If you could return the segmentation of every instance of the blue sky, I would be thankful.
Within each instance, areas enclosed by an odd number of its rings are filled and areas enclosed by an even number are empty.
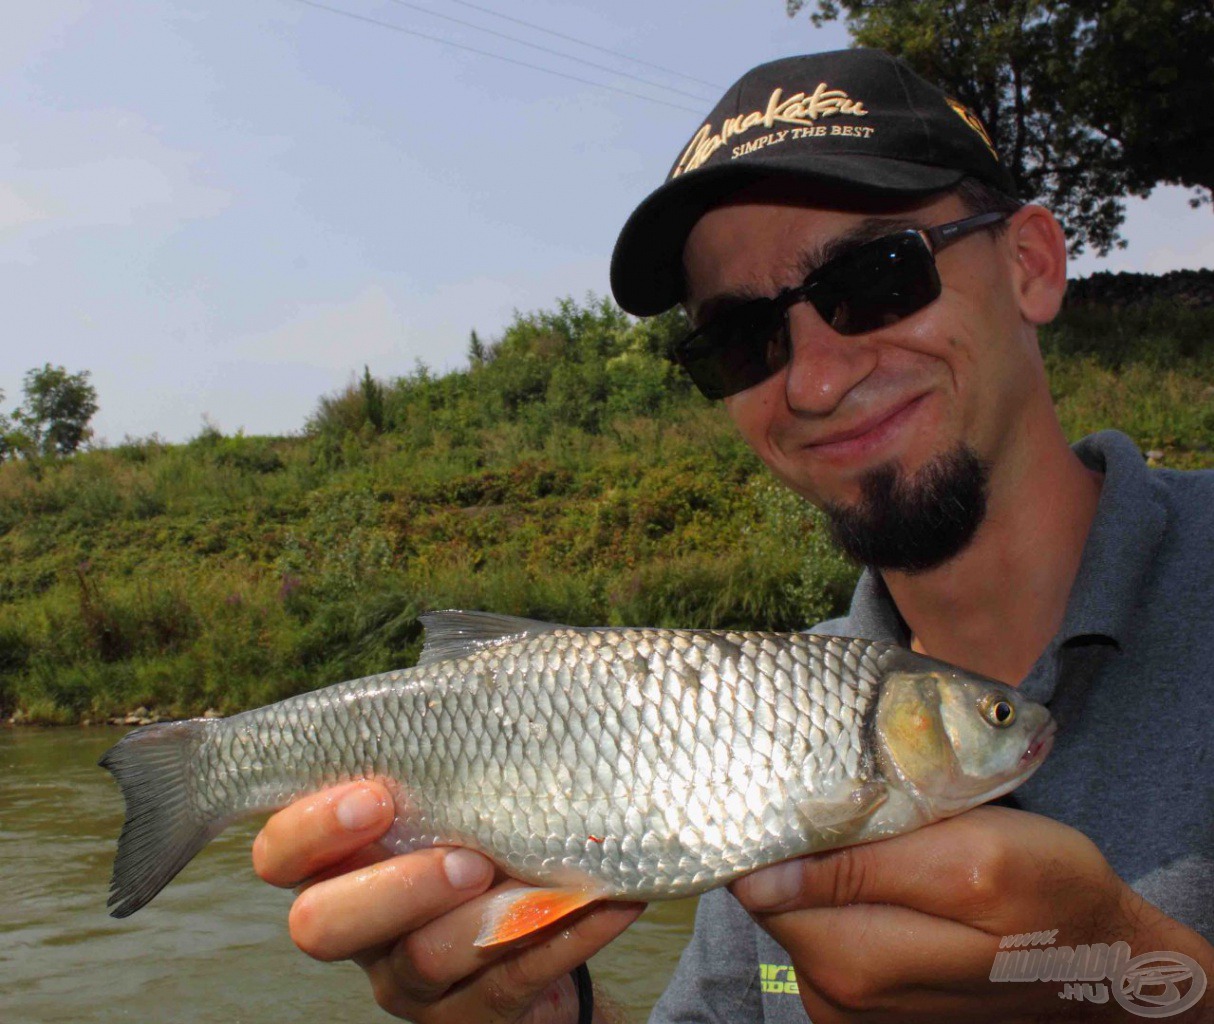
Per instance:
[[[635,204],[654,186],[725,87],[753,64],[781,56],[848,45],[843,29],[787,20],[782,0],[689,3],[477,0],[477,4],[716,85],[709,87],[498,19],[453,0],[317,0],[330,6],[660,100],[640,99],[339,16],[294,0],[41,0],[6,9],[0,54],[0,305],[5,314],[0,370],[5,412],[17,402],[24,371],[48,362],[91,371],[101,400],[96,433],[112,443],[153,433],[177,441],[197,434],[206,416],[226,432],[287,433],[300,429],[319,396],[343,386],[365,363],[381,378],[409,372],[421,360],[437,371],[463,364],[470,329],[493,338],[518,310],[549,307],[558,296],[607,292],[607,262],[617,231]],[[1128,249],[1105,260],[1082,256],[1071,275],[1099,269],[1152,271],[1214,265],[1211,213],[1189,211],[1183,191],[1167,188],[1129,206]],[[568,60],[441,20],[426,10],[575,55]],[[600,70],[591,64],[609,65],[654,85]]]

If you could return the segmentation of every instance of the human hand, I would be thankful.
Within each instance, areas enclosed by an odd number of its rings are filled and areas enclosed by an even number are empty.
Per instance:
[[[387,789],[374,782],[356,782],[306,797],[272,816],[253,843],[254,868],[266,882],[299,891],[288,918],[291,938],[306,954],[323,961],[354,960],[368,975],[376,1002],[390,1014],[422,1024],[449,1022],[499,1024],[575,1024],[578,1005],[570,972],[631,925],[644,905],[604,902],[530,942],[474,948],[485,905],[493,894],[522,883],[496,877],[490,860],[465,848],[433,848],[393,857],[375,843],[389,829],[395,812]]]
[[[1071,1020],[1127,1014],[1112,998],[1104,1005],[1059,999],[1060,983],[989,981],[1001,936],[1057,929],[1057,945],[1128,942],[1134,955],[1159,950],[1184,952],[1214,973],[1214,947],[1128,889],[1087,836],[1046,817],[1006,808],[985,806],[903,836],[798,859],[744,876],[730,887],[741,903],[791,956],[803,1004],[814,1024],[862,1021],[1040,1021],[1057,1015]]]

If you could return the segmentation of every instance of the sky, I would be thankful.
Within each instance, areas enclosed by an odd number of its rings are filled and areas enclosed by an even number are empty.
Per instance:
[[[101,405],[93,424],[102,443],[151,436],[182,442],[210,423],[227,433],[298,433],[320,396],[341,389],[366,365],[379,378],[465,366],[469,331],[491,340],[520,312],[549,308],[562,296],[608,295],[608,259],[618,231],[635,205],[657,184],[724,89],[750,67],[778,57],[848,46],[844,28],[787,19],[782,0],[671,2],[561,0],[141,0],[43,0],[7,6],[0,42],[0,387],[3,413],[18,403],[25,371],[48,363],[91,372]],[[1183,190],[1163,189],[1127,204],[1126,251],[1075,260],[1070,273],[1214,266],[1211,212],[1190,210]],[[516,37],[514,42],[440,16]]]

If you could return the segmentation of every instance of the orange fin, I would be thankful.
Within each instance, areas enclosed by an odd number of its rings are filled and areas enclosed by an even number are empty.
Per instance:
[[[603,897],[601,893],[584,889],[523,887],[499,894],[491,899],[479,933],[474,943],[477,947],[492,946],[511,941],[530,934]]]

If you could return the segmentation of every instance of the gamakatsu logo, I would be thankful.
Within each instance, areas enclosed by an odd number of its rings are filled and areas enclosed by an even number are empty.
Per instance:
[[[671,174],[671,179],[701,166],[733,137],[743,134],[760,125],[770,130],[777,124],[792,125],[791,129],[768,136],[768,144],[783,142],[790,132],[792,140],[827,135],[827,128],[815,124],[819,119],[843,114],[855,117],[865,117],[869,114],[861,101],[851,99],[845,90],[829,88],[825,82],[820,82],[812,93],[801,91],[785,97],[782,88],[775,88],[770,95],[765,109],[737,115],[724,121],[719,131],[714,132],[711,124],[705,123],[690,141]],[[830,134],[869,137],[876,130],[868,127],[836,126]],[[743,155],[735,151],[734,156]]]
[[[783,965],[760,963],[759,968],[762,992],[772,994],[782,994],[799,995],[799,990],[794,969],[791,965]]]

